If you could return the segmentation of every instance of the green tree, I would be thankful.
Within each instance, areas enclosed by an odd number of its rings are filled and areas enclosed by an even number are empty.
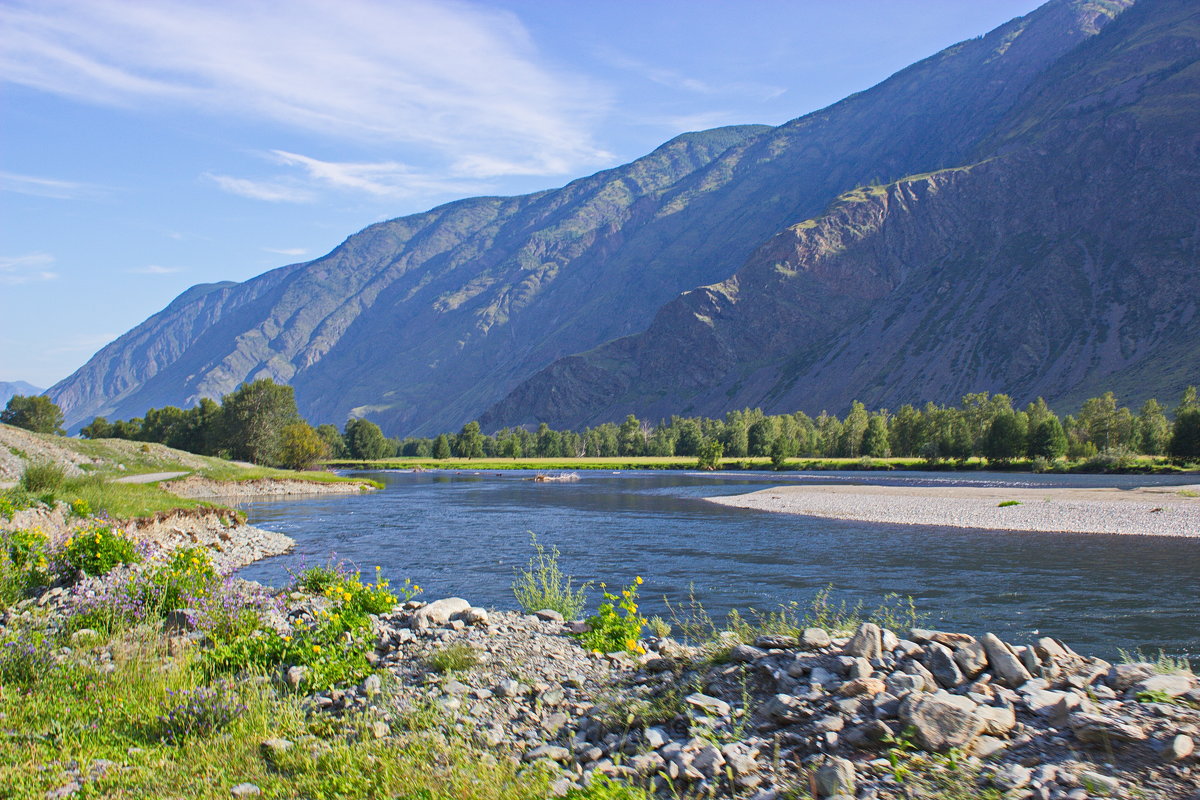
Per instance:
[[[1026,431],[1018,415],[1011,412],[997,415],[992,421],[985,438],[983,454],[989,461],[1006,463],[1026,453]]]
[[[350,458],[365,460],[373,460],[385,458],[394,454],[394,450],[378,425],[366,419],[357,418],[347,421],[343,437]]]
[[[1173,428],[1169,451],[1173,458],[1183,461],[1192,461],[1200,459],[1200,406],[1192,405],[1185,408],[1177,415]]]
[[[1128,408],[1119,408],[1113,392],[1106,392],[1099,397],[1090,398],[1084,402],[1077,420],[1079,426],[1086,434],[1086,440],[1091,442],[1101,451],[1130,446],[1136,425]]]
[[[1067,452],[1068,446],[1067,438],[1062,425],[1056,416],[1050,416],[1039,422],[1031,431],[1028,437],[1028,453],[1030,457],[1040,457],[1052,461],[1062,457]]]
[[[222,437],[225,447],[233,458],[246,460],[256,464],[278,464],[282,429],[295,422],[302,421],[297,410],[292,387],[278,384],[270,379],[260,379],[243,385],[222,399]]]
[[[910,404],[904,404],[890,420],[889,429],[889,443],[891,451],[894,455],[905,457],[915,456],[920,454],[925,434],[925,421],[921,412]]]
[[[698,461],[697,468],[706,470],[715,470],[720,467],[723,455],[723,446],[721,442],[714,439],[704,441],[701,445],[698,455]]]
[[[843,422],[841,434],[838,445],[838,456],[849,457],[855,458],[862,454],[862,442],[869,423],[869,415],[862,402],[854,401],[848,414]]]
[[[748,443],[748,455],[753,456],[765,456],[770,455],[774,444],[779,435],[779,424],[775,417],[764,417],[750,425],[747,433]]]
[[[644,454],[646,443],[646,437],[640,421],[632,414],[628,414],[626,418],[618,428],[618,454],[622,456],[639,456]]]
[[[703,435],[699,423],[693,419],[683,419],[673,423],[678,430],[675,447],[675,454],[681,456],[695,456],[699,454],[699,449],[703,442]]]
[[[454,449],[456,457],[469,459],[482,458],[484,454],[483,439],[478,421],[471,421],[464,425],[459,433],[455,438]]]
[[[435,459],[443,460],[451,458],[452,454],[449,439],[446,434],[440,434],[435,440],[433,445],[432,456]]]
[[[87,425],[80,429],[80,434],[85,438],[90,439],[113,438],[113,426],[104,416],[97,416]]]
[[[60,408],[46,395],[27,396],[14,395],[9,400],[4,410],[0,412],[0,422],[35,432],[51,434],[65,434],[63,428],[64,417]]]
[[[328,457],[336,459],[345,458],[348,454],[346,444],[343,436],[333,424],[326,423],[319,425],[316,429],[316,433],[326,445],[328,452]]]
[[[327,457],[330,451],[327,442],[307,422],[296,422],[283,427],[280,435],[279,458],[280,465],[292,469],[300,470],[309,469],[320,460]]]
[[[1171,426],[1165,415],[1163,408],[1156,399],[1152,398],[1145,401],[1140,410],[1136,421],[1137,435],[1137,449],[1142,453],[1150,455],[1160,455],[1166,452],[1171,440]]]
[[[863,436],[862,453],[867,456],[879,458],[887,458],[891,452],[886,417],[880,413],[870,417],[867,428]]]

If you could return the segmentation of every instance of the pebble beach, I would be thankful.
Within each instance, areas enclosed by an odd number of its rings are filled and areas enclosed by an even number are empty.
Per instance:
[[[836,519],[893,524],[909,524],[997,530],[1200,537],[1200,485],[1126,489],[933,487],[839,485],[778,487],[747,494],[705,498],[710,502],[735,507]]]

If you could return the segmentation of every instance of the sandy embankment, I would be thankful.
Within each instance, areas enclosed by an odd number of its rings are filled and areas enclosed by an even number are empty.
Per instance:
[[[1126,490],[1103,488],[907,487],[899,486],[833,485],[777,487],[743,495],[705,498],[711,502],[734,507],[856,521],[1022,531],[1127,534],[1200,537],[1200,496],[1200,485],[1138,488]],[[1004,501],[1018,501],[1021,505],[998,507]]]
[[[264,479],[245,481],[217,481],[195,475],[183,479],[164,481],[159,487],[178,496],[194,499],[263,497],[323,494],[338,494],[357,493],[375,488],[367,482],[342,482],[326,483],[313,481]]]

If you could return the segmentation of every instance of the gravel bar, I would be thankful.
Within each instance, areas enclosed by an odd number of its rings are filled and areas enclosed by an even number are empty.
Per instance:
[[[840,485],[778,487],[742,495],[705,498],[711,502],[734,507],[856,521],[1018,531],[1124,534],[1200,537],[1200,485],[1126,489],[927,487]],[[1014,500],[1018,505],[999,505]]]

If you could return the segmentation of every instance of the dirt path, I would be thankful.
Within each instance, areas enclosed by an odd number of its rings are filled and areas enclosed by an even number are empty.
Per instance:
[[[114,479],[114,483],[141,484],[152,483],[184,476],[189,474],[189,472],[163,472],[132,475]]]

